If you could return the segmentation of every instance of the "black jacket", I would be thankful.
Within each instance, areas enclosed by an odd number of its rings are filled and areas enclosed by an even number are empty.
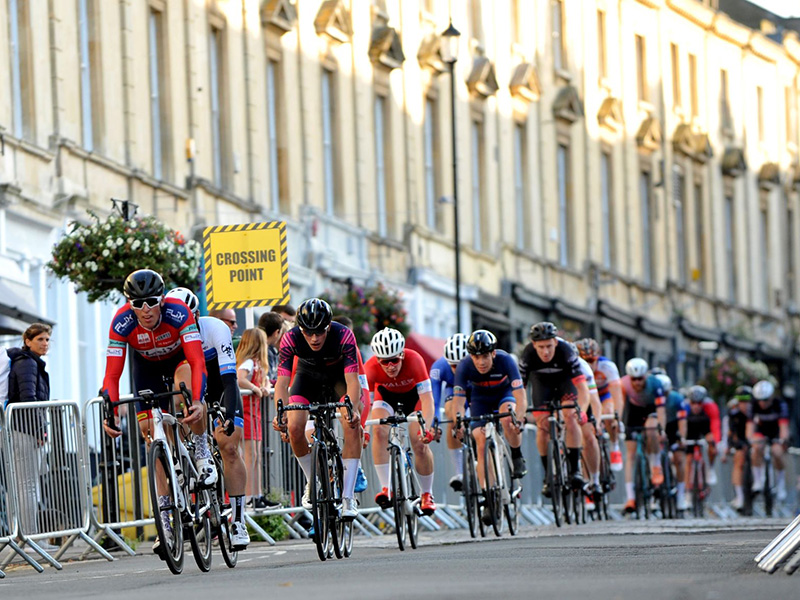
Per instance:
[[[8,403],[48,401],[50,397],[49,375],[46,370],[46,363],[38,356],[28,349],[11,348],[7,351],[11,362],[8,385]],[[32,434],[43,439],[46,426],[44,413],[40,411],[34,416],[17,413],[12,420],[11,427],[16,430]]]

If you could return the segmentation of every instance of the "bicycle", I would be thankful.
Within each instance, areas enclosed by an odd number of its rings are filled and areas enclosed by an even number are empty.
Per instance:
[[[675,519],[677,516],[677,492],[676,479],[673,467],[672,455],[663,440],[660,444],[659,461],[663,472],[664,480],[661,485],[655,487],[654,491],[659,500],[659,506],[662,519]]]
[[[763,446],[763,450],[762,467],[764,475],[763,489],[760,491],[763,495],[765,513],[767,517],[771,517],[773,512],[775,497],[772,487],[775,481],[771,451],[772,450],[770,441],[762,437],[757,437],[751,441],[751,452],[753,446],[757,444]]]
[[[336,399],[334,391],[324,387],[322,397],[324,402],[309,405],[293,404],[286,406],[279,399],[277,415],[279,423],[283,423],[284,413],[288,411],[306,410],[315,422],[315,430],[312,439],[312,470],[310,482],[310,491],[315,543],[320,560],[324,561],[335,554],[338,559],[350,556],[352,552],[353,524],[341,518],[340,510],[342,499],[344,472],[340,445],[333,425],[336,413],[343,407],[347,410],[348,418],[352,418],[352,406],[349,396],[345,396],[342,402]]]
[[[695,518],[702,518],[704,515],[704,501],[708,494],[706,475],[706,465],[703,451],[706,447],[707,443],[705,439],[687,440],[684,443],[685,446],[692,449],[689,465],[689,481],[692,487],[692,513]]]
[[[562,434],[564,427],[560,414],[561,409],[580,409],[575,403],[565,404],[550,402],[543,406],[529,408],[527,412],[549,412],[548,420],[550,437],[547,447],[547,458],[546,479],[550,494],[554,517],[556,526],[560,527],[562,522],[571,523],[575,497],[569,479],[569,469],[565,445]],[[582,490],[577,491],[582,495]]]
[[[406,416],[401,413],[382,418],[368,420],[365,425],[390,425],[388,444],[390,459],[392,504],[395,522],[395,531],[400,551],[404,551],[406,536],[412,548],[416,550],[419,530],[420,502],[420,485],[415,471],[412,465],[412,454],[406,430],[402,425],[408,422],[418,422],[423,436],[425,432],[425,425],[421,412]]]
[[[193,444],[179,421],[184,416],[180,411],[174,414],[164,413],[159,406],[159,400],[181,394],[187,408],[191,403],[191,394],[182,382],[179,389],[157,393],[150,390],[141,390],[133,398],[113,402],[109,399],[105,400],[106,421],[111,429],[117,429],[113,417],[113,408],[138,401],[151,408],[153,425],[150,435],[150,447],[148,453],[148,482],[156,529],[160,540],[159,553],[173,574],[181,574],[184,562],[184,536],[188,537],[196,563],[201,571],[208,572],[211,564],[211,526],[212,502],[209,490],[199,485],[199,475],[190,452]],[[159,474],[165,477],[166,493],[160,493]],[[162,506],[159,501],[159,496],[166,496],[167,500]],[[172,433],[168,437],[167,428]]]
[[[213,530],[213,535],[217,540],[220,552],[226,565],[230,568],[235,568],[238,561],[238,551],[234,549],[231,539],[230,522],[233,516],[232,507],[227,497],[224,476],[224,466],[220,450],[215,437],[211,435],[212,439],[211,450],[218,476],[218,480],[211,495],[212,509],[211,522]],[[209,431],[213,431],[214,422],[225,423],[225,408],[217,401],[208,405],[208,419]]]
[[[616,479],[610,465],[610,436],[605,429],[597,435],[600,458],[600,469],[599,474],[600,488],[595,490],[593,499],[595,506],[595,511],[599,518],[603,520],[609,520],[609,499],[610,493],[616,488]],[[601,421],[616,420],[618,416],[610,414],[604,414],[599,416]]]
[[[649,431],[660,432],[660,427],[638,427],[634,428],[630,428],[631,434],[636,442],[636,450],[633,458],[634,464],[635,513],[637,519],[649,519],[651,510],[650,503],[654,496],[654,487],[652,483],[649,463],[645,447],[646,436],[644,432]]]
[[[459,412],[456,416],[456,422],[453,433],[462,430],[462,453],[463,469],[462,492],[471,537],[475,539],[480,531],[480,537],[485,537],[485,528],[480,513],[480,505],[481,493],[476,470],[476,453],[473,439],[469,427],[469,417],[462,417]]]

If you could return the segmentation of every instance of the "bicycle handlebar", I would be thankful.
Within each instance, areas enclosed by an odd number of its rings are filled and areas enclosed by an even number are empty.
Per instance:
[[[526,412],[534,413],[535,412],[547,412],[551,413],[555,412],[559,410],[570,409],[576,409],[581,410],[577,403],[571,403],[564,404],[558,403],[549,403],[543,406],[539,407],[532,407],[528,408]]]
[[[366,421],[365,426],[382,425],[398,426],[399,425],[408,422],[418,422],[420,426],[420,434],[424,437],[426,433],[425,421],[420,411],[418,411],[409,415],[397,414],[382,418],[376,419],[370,419]]]
[[[352,420],[352,403],[348,395],[345,395],[342,401],[313,404],[291,404],[284,406],[283,401],[278,399],[277,408],[277,417],[279,425],[283,425],[284,421],[283,417],[285,412],[301,410],[307,411],[312,415],[329,410],[342,408],[346,408],[348,415],[348,420]]]
[[[184,382],[180,382],[178,390],[172,390],[161,392],[154,392],[148,389],[139,390],[137,395],[115,401],[111,401],[107,394],[103,394],[104,402],[105,421],[109,428],[118,432],[120,431],[113,419],[109,420],[108,416],[112,414],[115,407],[140,401],[145,404],[152,406],[159,400],[165,398],[174,396],[179,394],[183,396],[187,409],[192,403],[192,399],[191,394]]]

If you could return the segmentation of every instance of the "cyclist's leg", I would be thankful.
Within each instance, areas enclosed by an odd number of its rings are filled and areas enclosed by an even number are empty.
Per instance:
[[[537,449],[539,454],[542,465],[542,476],[546,485],[547,471],[547,458],[548,444],[550,439],[549,428],[549,413],[543,412],[534,412],[533,414],[537,429],[536,436]],[[531,403],[534,408],[540,408],[547,405],[550,401],[551,397],[551,391],[540,383],[538,379],[533,380],[531,390]]]
[[[736,448],[733,455],[732,461],[731,482],[735,492],[735,497],[734,504],[735,508],[740,509],[744,507],[744,499],[743,476],[745,457],[745,450],[742,448]]]
[[[630,435],[634,430],[644,426],[649,412],[646,408],[636,406],[630,403],[626,403],[624,420],[625,428],[629,435],[626,439],[626,459],[624,463],[626,498],[626,505],[625,509],[629,511],[635,509],[635,493],[633,476],[634,474],[635,459],[637,451],[637,441]]]
[[[380,499],[375,498],[379,503],[388,502],[389,496],[382,490],[391,491],[391,482],[390,471],[391,467],[389,458],[388,445],[389,427],[385,425],[377,425],[372,427],[371,436],[371,441],[373,461],[376,473],[378,478],[380,490],[378,494]],[[372,404],[370,418],[375,419],[384,418],[394,414],[394,408],[388,403],[377,397]]]
[[[446,442],[454,473],[453,477],[451,480],[451,486],[455,484],[455,489],[459,490],[463,479],[463,454],[462,445],[454,435],[455,427],[455,410],[456,402],[452,401],[454,397],[450,396],[445,399],[444,409],[446,419],[451,422],[447,423]]]
[[[476,444],[477,473],[481,488],[485,488],[484,455],[485,437],[484,422],[472,422],[470,426],[473,438]],[[497,401],[492,399],[477,398],[473,396],[470,401],[470,410],[473,417],[488,414],[497,409]]]
[[[583,460],[591,482],[595,487],[599,486],[600,456],[599,445],[597,439],[595,425],[592,420],[582,425],[583,443]]]
[[[770,440],[772,442],[771,446],[772,452],[772,460],[774,472],[777,500],[784,501],[787,495],[786,487],[784,462],[784,448],[782,443],[777,443],[776,441]]]
[[[764,434],[757,430],[753,436],[751,453],[752,461],[752,468],[753,480],[752,489],[755,493],[763,490],[765,478],[764,457],[764,445],[766,441]]]

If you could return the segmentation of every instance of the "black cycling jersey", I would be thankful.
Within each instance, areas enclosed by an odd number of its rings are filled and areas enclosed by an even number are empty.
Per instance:
[[[538,380],[544,387],[556,387],[569,382],[575,382],[578,378],[585,379],[577,356],[566,341],[559,339],[553,358],[548,362],[542,361],[532,343],[528,343],[523,350],[519,362],[519,368],[525,386],[529,381]]]

